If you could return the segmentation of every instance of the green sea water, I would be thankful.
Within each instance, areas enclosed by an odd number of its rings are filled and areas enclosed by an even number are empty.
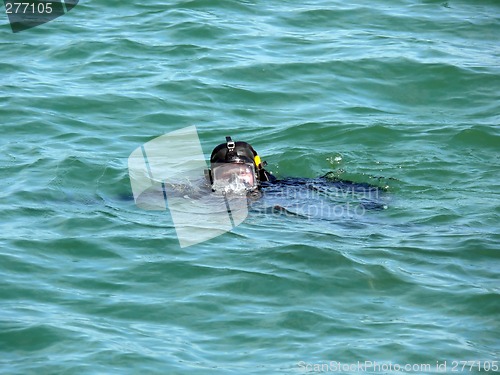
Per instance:
[[[87,0],[53,22],[13,34],[4,7],[0,8],[0,177],[0,374],[229,374],[360,373],[400,373],[396,365],[414,365],[410,373],[498,373],[500,346],[500,229],[500,3],[494,0],[294,1],[227,1],[189,0],[134,2]],[[329,172],[340,178],[387,187],[387,210],[369,210],[350,220],[326,220],[252,211],[243,223],[230,232],[194,246],[180,248],[170,212],[144,211],[134,205],[126,160],[133,150],[160,135],[196,124],[205,157],[228,135],[251,143],[278,178],[295,177],[314,178]],[[380,366],[351,367],[367,361]]]

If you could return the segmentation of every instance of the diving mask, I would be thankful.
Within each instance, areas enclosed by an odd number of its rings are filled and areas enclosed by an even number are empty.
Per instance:
[[[253,163],[218,163],[213,166],[212,173],[213,182],[212,189],[216,191],[228,193],[243,194],[258,188],[257,181],[255,174],[255,169]]]

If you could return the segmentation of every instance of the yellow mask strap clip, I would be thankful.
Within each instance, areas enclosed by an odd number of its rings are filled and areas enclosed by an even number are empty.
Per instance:
[[[254,160],[255,165],[259,168],[257,169],[261,169],[262,165],[261,164],[261,160],[259,156],[260,155],[255,155]]]

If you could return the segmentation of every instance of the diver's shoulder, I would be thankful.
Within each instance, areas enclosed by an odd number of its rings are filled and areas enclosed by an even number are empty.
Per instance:
[[[259,171],[259,180],[262,182],[266,182],[273,183],[277,181],[277,178],[269,172],[263,168],[262,167]]]

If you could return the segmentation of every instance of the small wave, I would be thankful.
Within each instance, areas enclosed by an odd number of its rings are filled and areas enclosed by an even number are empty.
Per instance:
[[[476,148],[481,148],[479,149],[488,148],[494,150],[498,150],[500,143],[500,134],[494,130],[494,128],[486,126],[474,126],[469,128],[462,130],[456,134],[451,138],[452,145],[456,146]]]

